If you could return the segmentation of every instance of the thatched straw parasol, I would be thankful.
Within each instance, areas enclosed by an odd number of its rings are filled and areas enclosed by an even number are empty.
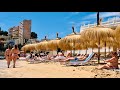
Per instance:
[[[36,50],[36,44],[28,44],[24,46],[20,49],[26,52],[27,51],[31,51]]]
[[[57,50],[59,47],[59,43],[61,38],[59,37],[58,36],[58,32],[57,34],[57,38],[54,40],[52,40],[48,41],[48,45],[49,49],[53,50]]]
[[[47,47],[48,43],[48,41],[45,35],[45,39],[36,45],[36,49],[43,50],[48,50],[48,45]]]
[[[71,44],[71,43],[64,42],[63,44],[60,40],[59,45],[60,49],[65,50],[73,50],[73,48]]]
[[[120,25],[118,25],[115,30],[115,36],[117,40],[120,40]]]
[[[100,63],[100,41],[108,38],[109,37],[113,37],[114,35],[113,34],[114,30],[112,30],[112,29],[100,26],[100,22],[101,23],[99,19],[99,11],[97,14],[97,26],[92,28],[89,28],[81,32],[81,37],[83,37],[83,39],[91,40],[92,41],[93,40],[97,42],[98,42],[98,63]]]
[[[84,49],[83,46],[83,44],[77,43],[75,45],[75,50],[79,50]]]
[[[32,44],[31,45],[32,50],[37,50],[36,45],[38,44],[36,43]]]
[[[72,27],[73,33],[69,35],[68,35],[65,37],[61,39],[59,44],[61,48],[71,49],[74,50],[75,53],[75,48],[76,50],[75,45],[76,43],[80,43],[82,40],[80,34],[78,34],[74,31],[74,27]],[[74,53],[73,52],[73,54],[74,54]]]
[[[116,47],[114,46],[118,43],[117,42],[114,37],[106,37],[108,38],[101,41],[102,46],[106,47],[105,48],[105,60],[106,58],[106,48],[108,45],[109,49],[109,53],[110,51],[110,46]]]
[[[24,46],[20,49],[23,51],[25,51],[25,46]]]
[[[28,44],[24,46],[20,49],[24,51],[25,51],[25,52],[29,50],[29,45]]]
[[[113,47],[117,49],[118,48],[120,48],[120,43],[119,45],[120,37],[120,25],[118,25],[115,30],[115,39],[118,41],[117,44]]]

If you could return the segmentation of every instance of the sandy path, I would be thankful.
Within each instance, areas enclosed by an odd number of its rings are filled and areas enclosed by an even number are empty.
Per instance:
[[[6,68],[6,62],[5,60],[1,60],[0,63],[1,63],[0,66],[0,77],[3,78],[114,78],[112,77],[116,78],[120,77],[120,73],[119,73],[120,71],[104,70],[96,70],[95,67],[97,66],[80,66],[76,67],[70,66],[61,65],[58,63],[46,63],[32,64],[28,64],[28,62],[24,61],[17,61],[16,68],[12,68],[12,64],[10,67],[11,68]]]

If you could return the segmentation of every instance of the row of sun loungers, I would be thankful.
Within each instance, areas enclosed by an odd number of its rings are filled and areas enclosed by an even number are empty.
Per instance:
[[[84,61],[75,60],[65,61],[65,65],[67,66],[72,65],[74,66],[79,65],[85,65],[89,63],[89,62],[95,54],[96,53],[94,53],[90,54]],[[52,58],[54,59],[50,60],[49,60],[45,58],[41,59],[42,58],[34,59],[35,58],[27,60],[31,63],[40,63],[44,62],[42,63],[47,62],[60,62],[60,60]]]

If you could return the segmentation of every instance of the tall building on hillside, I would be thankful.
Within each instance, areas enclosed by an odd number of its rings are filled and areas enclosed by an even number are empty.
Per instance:
[[[19,44],[19,26],[15,26],[11,28],[10,28],[8,32],[9,32],[10,39],[15,41],[15,44]]]
[[[15,26],[17,27],[13,27],[12,36],[13,39],[18,39],[19,37],[19,26]]]
[[[13,31],[13,27],[11,28],[9,28],[8,33],[11,38],[12,38]]]
[[[11,39],[15,41],[15,44],[22,44],[22,45],[28,41],[31,37],[31,20],[23,20],[23,21],[19,23],[19,26],[15,26],[9,29],[8,32],[9,30],[9,35],[11,38]]]
[[[31,20],[22,20],[24,21],[20,22],[21,33],[23,33],[23,42],[26,43],[26,41],[29,41],[27,40],[31,38]]]
[[[23,23],[20,22],[19,27],[19,42],[23,45],[24,44],[23,31]]]

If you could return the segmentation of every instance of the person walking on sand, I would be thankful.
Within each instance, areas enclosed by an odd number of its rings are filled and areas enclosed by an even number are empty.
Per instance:
[[[13,63],[13,68],[15,68],[15,66],[16,60],[20,57],[18,55],[20,52],[17,45],[15,45],[14,48],[13,47],[11,51]]]
[[[5,54],[4,54],[7,62],[8,68],[9,68],[12,57],[11,59],[11,46],[9,44],[8,49],[5,50]]]

